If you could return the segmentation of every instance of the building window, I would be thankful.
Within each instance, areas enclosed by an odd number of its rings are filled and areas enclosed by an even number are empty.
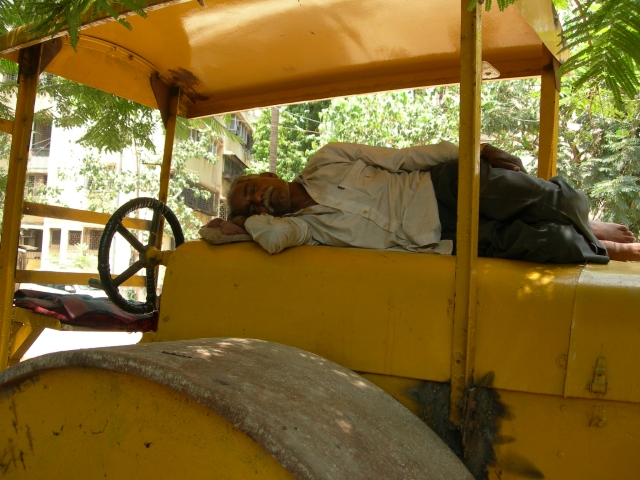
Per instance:
[[[68,252],[80,252],[80,246],[82,239],[82,231],[74,231],[70,230],[68,233]]]
[[[7,83],[18,83],[18,73],[16,72],[14,73],[4,73],[3,76],[3,81]]]
[[[50,236],[49,249],[50,253],[59,253],[60,249],[61,237],[61,229],[57,228],[50,228]]]
[[[224,155],[223,178],[231,182],[236,176],[242,175],[246,167],[235,155]]]
[[[214,216],[217,214],[218,206],[218,195],[210,191],[210,197],[206,199],[195,195],[195,189],[184,189],[182,193],[182,199],[187,206],[195,210],[210,216]]]
[[[34,124],[33,126],[31,142],[31,149],[33,156],[49,156],[50,150],[52,128],[52,124]]]
[[[92,254],[96,254],[100,244],[100,240],[104,229],[96,229],[84,228],[84,238],[83,242],[87,245]]]
[[[238,125],[240,122],[238,121],[238,117],[234,114],[232,114],[230,120],[230,121],[227,125],[227,129],[232,133],[236,133],[237,131]]]
[[[41,259],[43,231],[39,229],[23,229],[21,233],[20,244],[22,246],[27,247],[26,258],[29,259]]]
[[[41,193],[40,188],[47,185],[48,178],[47,174],[28,174],[26,183],[25,188],[25,195],[35,196]]]
[[[189,129],[189,137],[192,141],[197,143],[202,139],[205,134],[201,131],[197,129]],[[212,138],[210,143],[209,152],[213,155],[217,155],[217,146],[216,139]]]

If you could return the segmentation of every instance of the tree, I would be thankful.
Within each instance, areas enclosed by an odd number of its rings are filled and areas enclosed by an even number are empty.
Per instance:
[[[277,161],[278,139],[279,113],[279,107],[271,107],[271,118],[270,141],[269,164],[269,172],[276,173]]]
[[[281,107],[278,131],[278,163],[275,172],[282,178],[290,181],[302,171],[307,160],[319,147],[318,142],[320,119],[320,112],[329,104],[329,100],[320,102],[306,103]],[[253,126],[254,152],[254,164],[248,169],[248,173],[257,173],[269,170],[271,109],[264,109]]]

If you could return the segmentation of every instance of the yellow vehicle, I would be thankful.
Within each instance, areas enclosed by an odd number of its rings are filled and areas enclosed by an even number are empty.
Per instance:
[[[346,0],[194,1],[150,0],[147,19],[130,16],[131,32],[103,17],[86,21],[75,53],[63,31],[55,38],[34,38],[25,27],[0,37],[0,55],[21,64],[15,121],[2,120],[0,128],[13,136],[0,257],[0,368],[14,365],[0,373],[0,468],[8,478],[167,478],[174,476],[196,478],[364,478],[635,479],[634,455],[640,448],[640,323],[640,268],[633,264],[562,266],[476,258],[482,62],[502,79],[542,76],[539,175],[548,179],[555,171],[559,80],[556,67],[565,59],[557,43],[560,26],[550,0],[521,0],[504,11],[467,10],[469,1],[427,0],[356,2]],[[461,84],[458,252],[455,257],[314,246],[297,247],[271,257],[253,242],[215,247],[201,241],[184,243],[174,251],[159,251],[164,214],[177,236],[178,227],[165,207],[176,116],[196,117],[339,96],[453,83]],[[113,280],[108,265],[100,266],[103,285],[145,285],[145,277],[131,275],[144,267],[152,287],[156,265],[167,266],[157,329],[144,335],[140,345],[54,354],[18,364],[21,357],[43,328],[63,328],[60,322],[12,306],[14,282],[87,284],[89,275],[15,270],[21,213],[107,223],[107,215],[23,203],[26,163],[38,76],[44,70],[161,110],[167,133],[158,202],[143,200],[120,209],[105,231],[131,237],[127,228],[151,230],[151,241],[140,248],[142,261]],[[125,217],[138,205],[157,208],[152,223]],[[149,288],[147,310],[156,308],[153,288]],[[276,293],[262,286],[266,276]]]

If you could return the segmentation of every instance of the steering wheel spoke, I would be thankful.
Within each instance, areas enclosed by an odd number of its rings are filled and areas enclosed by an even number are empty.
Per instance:
[[[140,315],[150,313],[156,310],[156,280],[155,269],[146,261],[146,252],[150,246],[155,247],[157,238],[165,220],[170,225],[177,247],[184,242],[183,232],[175,215],[165,204],[156,199],[150,198],[139,198],[127,202],[116,211],[106,225],[101,239],[98,254],[98,269],[102,286],[111,301],[123,310],[127,312]],[[116,233],[120,234],[135,249],[141,254],[141,258],[113,279],[111,275],[110,258],[111,244]],[[146,246],[122,224],[125,217],[134,211],[143,208],[152,209],[154,213],[151,225],[148,246]],[[147,297],[145,303],[128,301],[118,292],[118,287],[142,268],[146,268],[146,277]]]
[[[117,228],[117,232],[132,246],[140,253],[144,253],[146,251],[146,247],[139,241],[137,237],[130,232],[127,228],[122,225],[122,223],[118,223]]]
[[[114,279],[112,281],[113,286],[117,288],[123,283],[143,268],[145,268],[146,264],[145,260],[140,259],[128,267],[125,271],[120,274]]]

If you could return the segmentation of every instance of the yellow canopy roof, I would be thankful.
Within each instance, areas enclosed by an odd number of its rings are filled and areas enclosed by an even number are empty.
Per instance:
[[[157,75],[168,84],[177,84],[182,88],[181,113],[189,118],[267,106],[379,91],[455,83],[459,82],[460,32],[460,3],[454,0],[204,0],[204,7],[194,0],[165,2],[150,0],[147,20],[134,15],[127,18],[133,27],[130,32],[114,21],[100,20],[85,24],[76,53],[71,47],[67,36],[62,34],[62,49],[46,68],[48,72],[77,81],[155,108],[157,104],[150,83],[150,77]],[[521,0],[501,13],[496,6],[483,16],[483,59],[491,63],[500,73],[500,79],[540,75],[543,44],[562,61],[558,52],[560,26],[550,0]],[[26,27],[0,37],[0,54],[15,61],[19,49],[45,39],[32,39]]]

